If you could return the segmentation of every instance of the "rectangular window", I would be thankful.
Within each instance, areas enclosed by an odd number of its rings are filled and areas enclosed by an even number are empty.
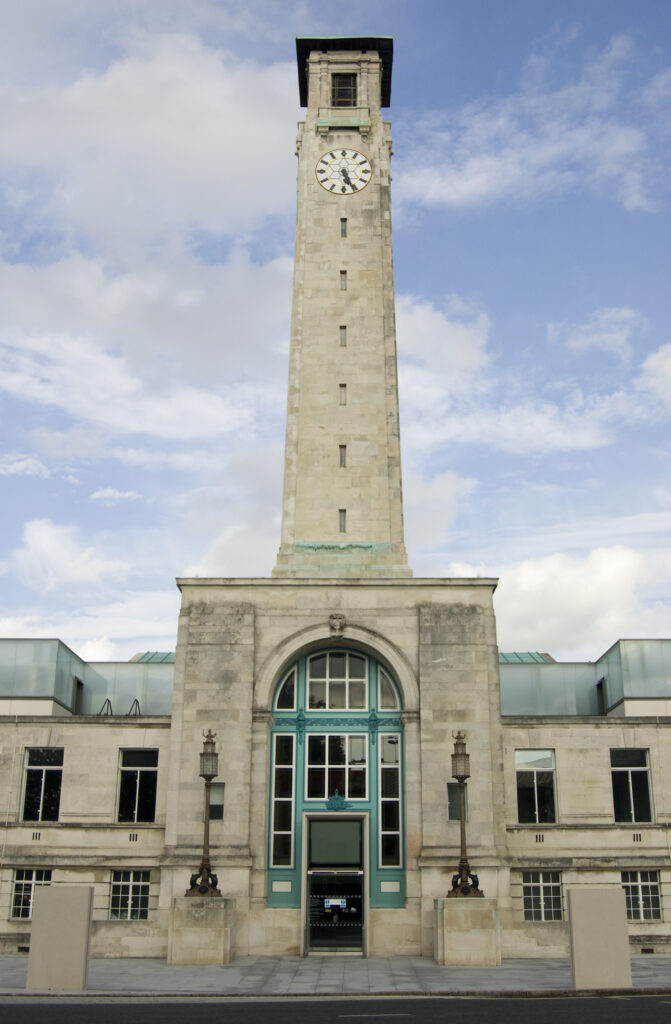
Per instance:
[[[62,748],[42,747],[26,749],[25,774],[25,787],[23,807],[23,821],[58,821],[59,813],[64,752]]]
[[[15,869],[11,916],[16,919],[30,919],[32,915],[32,906],[34,890],[36,887],[51,884],[52,869]]]
[[[345,406],[347,403],[347,386],[344,382],[339,385],[339,402],[340,406]]]
[[[454,821],[459,822],[461,814],[460,807],[460,787],[458,783],[447,782],[448,808],[448,821]],[[465,787],[465,804],[466,820],[468,820],[468,807],[467,790]]]
[[[627,919],[632,920],[661,920],[661,906],[659,876],[657,871],[623,871],[621,875],[622,885],[625,891],[626,899]]]
[[[347,327],[344,325],[340,325],[339,330],[340,347],[347,347]]]
[[[112,872],[111,885],[111,893],[109,917],[113,920],[144,920],[148,918],[150,890],[150,870],[120,870]]]
[[[295,775],[294,750],[294,736],[277,734],[274,738],[274,763],[272,805],[272,815],[271,862],[273,867],[290,867],[293,862],[294,779]]]
[[[308,663],[308,705],[310,710],[364,710],[367,706],[367,663],[365,657],[353,653],[337,652],[328,652],[310,657]]]
[[[380,867],[398,867],[401,863],[401,797],[400,774],[400,734],[380,734],[379,740],[380,764],[379,792],[380,806]]]
[[[357,103],[357,78],[356,74],[348,73],[333,73],[331,80],[331,106],[336,107],[354,107]]]
[[[562,906],[561,873],[557,871],[526,871],[522,873],[523,893],[524,919],[530,921],[547,921],[562,920]]]
[[[346,533],[346,509],[339,509],[339,533]]]
[[[340,290],[347,290],[347,271],[341,269],[340,274]]]
[[[339,445],[339,467],[346,467],[347,462],[346,464],[347,445]]]
[[[523,823],[546,824],[556,822],[554,771],[554,752],[550,750],[517,750],[515,754],[518,814],[518,822]]]
[[[340,234],[342,238],[347,237],[347,218],[340,218],[340,229],[341,227]]]
[[[224,814],[224,805],[225,783],[212,783],[210,787],[209,820],[223,820]]]
[[[322,800],[337,795],[347,799],[367,799],[367,735],[321,735],[307,734],[307,775],[306,796],[308,800],[318,799]]]
[[[157,780],[158,749],[126,749],[121,751],[121,760],[118,814],[118,822],[153,822],[155,819]]]
[[[644,749],[627,749],[619,748],[610,750],[611,769],[615,822],[652,822],[652,808],[649,781],[648,751]]]

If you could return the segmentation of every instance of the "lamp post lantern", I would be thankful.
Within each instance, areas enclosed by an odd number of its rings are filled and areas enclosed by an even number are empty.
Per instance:
[[[465,734],[460,731],[454,737],[454,752],[451,756],[452,762],[452,775],[457,781],[459,785],[460,805],[460,833],[461,845],[460,858],[457,873],[452,876],[452,889],[447,893],[447,897],[483,897],[484,893],[479,888],[478,876],[472,873],[468,861],[466,842],[466,781],[470,776],[470,757],[466,750]]]
[[[210,790],[213,779],[218,776],[218,756],[215,743],[216,734],[210,730],[203,734],[204,738],[203,750],[200,754],[200,775],[204,780],[204,822],[203,849],[201,861],[198,871],[192,874],[190,880],[190,886],[184,895],[194,897],[221,897],[221,893],[218,887],[217,875],[212,873],[210,858],[209,843]]]

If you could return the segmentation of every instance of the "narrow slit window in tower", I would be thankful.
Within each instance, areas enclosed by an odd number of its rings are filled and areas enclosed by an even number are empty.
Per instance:
[[[339,467],[346,467],[347,445],[339,445]]]
[[[339,509],[339,533],[346,533],[346,509]]]
[[[340,274],[340,290],[347,290],[347,271],[341,269]]]
[[[347,385],[342,382],[339,386],[339,404],[344,407],[347,403]]]
[[[339,329],[340,347],[347,347],[347,327],[344,325],[340,325]]]
[[[342,238],[347,237],[347,218],[340,218],[340,234]]]

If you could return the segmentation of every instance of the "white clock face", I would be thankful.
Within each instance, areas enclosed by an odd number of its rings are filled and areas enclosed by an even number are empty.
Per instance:
[[[338,149],[326,153],[318,162],[315,170],[317,179],[322,187],[331,193],[348,195],[360,191],[367,185],[371,178],[371,167],[368,159],[356,151],[349,149]]]

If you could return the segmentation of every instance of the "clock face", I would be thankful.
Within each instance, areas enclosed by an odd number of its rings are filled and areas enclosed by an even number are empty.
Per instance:
[[[356,151],[349,149],[328,151],[318,162],[315,170],[317,179],[322,187],[329,192],[348,195],[360,191],[367,185],[371,178],[371,167],[367,158]]]

